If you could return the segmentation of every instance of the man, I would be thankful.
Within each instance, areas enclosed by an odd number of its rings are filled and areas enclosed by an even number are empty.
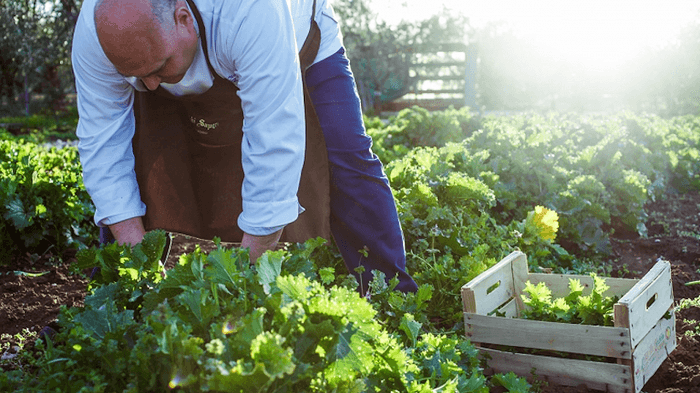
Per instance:
[[[251,262],[276,245],[284,232],[288,240],[302,241],[317,234],[324,235],[326,221],[350,271],[365,287],[375,269],[400,278],[399,291],[416,291],[416,284],[406,272],[403,238],[389,184],[379,161],[371,152],[371,140],[365,133],[359,102],[334,13],[326,0],[196,0],[85,0],[76,29],[72,57],[78,95],[79,122],[77,131],[85,184],[96,206],[95,222],[122,244],[140,243],[146,230],[157,228],[203,237],[219,236],[225,241],[237,241],[250,250]],[[359,264],[365,267],[361,276],[354,271]]]

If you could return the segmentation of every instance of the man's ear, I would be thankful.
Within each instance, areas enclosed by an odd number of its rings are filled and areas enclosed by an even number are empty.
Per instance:
[[[174,13],[175,26],[179,27],[183,26],[187,28],[191,26],[192,28],[194,27],[193,16],[188,7],[186,1],[182,0],[178,0],[176,6]]]

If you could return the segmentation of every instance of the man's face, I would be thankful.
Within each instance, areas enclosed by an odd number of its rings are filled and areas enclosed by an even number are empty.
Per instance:
[[[172,84],[180,82],[192,63],[197,46],[196,39],[193,43],[185,38],[178,35],[172,31],[163,31],[158,38],[154,39],[149,51],[144,51],[142,56],[137,57],[137,61],[130,65],[127,64],[121,65],[114,64],[121,75],[139,77],[149,90],[155,90],[160,83],[167,83]]]
[[[120,74],[129,77],[138,77],[148,89],[155,90],[160,83],[177,83],[182,79],[193,61],[198,41],[192,15],[183,1],[178,1],[172,20],[168,20],[162,25],[155,21],[149,7],[132,6],[124,10],[116,22],[98,24],[98,36],[105,52]]]

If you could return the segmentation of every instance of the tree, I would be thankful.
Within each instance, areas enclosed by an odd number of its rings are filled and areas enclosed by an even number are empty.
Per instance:
[[[25,114],[29,114],[31,95],[38,92],[45,94],[50,104],[55,105],[62,100],[67,87],[72,85],[70,70],[70,52],[73,30],[78,16],[81,0],[16,0],[0,2],[0,94],[12,104],[20,97]]]
[[[344,42],[365,111],[374,106],[375,100],[386,102],[406,94],[414,82],[409,71],[415,59],[417,49],[432,44],[450,42],[465,42],[468,25],[467,19],[459,14],[453,14],[444,9],[442,13],[421,21],[403,21],[394,26],[382,21],[376,13],[372,11],[369,0],[334,0],[333,6],[340,19],[340,25]]]

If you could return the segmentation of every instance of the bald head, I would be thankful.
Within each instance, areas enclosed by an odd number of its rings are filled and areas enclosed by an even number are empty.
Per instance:
[[[162,15],[158,17],[156,10],[149,0],[103,0],[98,2],[95,11],[95,22],[97,33],[100,43],[108,57],[116,65],[128,66],[130,68],[137,65],[137,59],[157,49],[169,24],[164,19]]]
[[[109,60],[114,64],[118,71],[130,76],[145,76],[153,73],[175,56],[178,61],[178,73],[183,66],[189,67],[197,42],[191,13],[184,0],[99,0],[95,9],[95,24],[99,41]]]
[[[95,21],[101,20],[107,22],[113,21],[118,24],[126,25],[133,21],[135,16],[143,16],[161,24],[171,24],[173,16],[178,0],[98,0],[95,9]]]

